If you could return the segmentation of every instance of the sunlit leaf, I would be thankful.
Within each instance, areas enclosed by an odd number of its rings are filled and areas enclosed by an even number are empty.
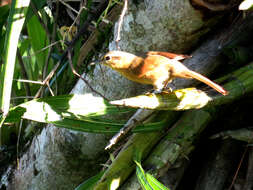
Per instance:
[[[99,97],[95,97],[90,94],[83,95],[71,94],[70,95],[66,95],[43,98],[37,99],[24,103],[12,108],[9,113],[8,117],[6,118],[6,122],[18,122],[22,118],[44,123],[50,123],[56,125],[56,126],[79,131],[99,133],[114,133],[118,131],[125,123],[127,119],[111,119],[113,115],[118,117],[123,114],[130,115],[134,109],[126,108],[119,108],[110,104]],[[161,112],[159,115],[160,120],[157,123],[156,121],[145,124],[141,124],[135,128],[134,132],[141,132],[159,130],[164,126],[167,121],[165,115],[166,113]],[[110,115],[110,118],[106,117]]]
[[[109,102],[114,105],[126,106],[130,107],[147,109],[166,110],[179,110],[198,109],[204,107],[213,99],[210,97],[204,92],[195,88],[186,88],[184,89],[179,89],[169,93],[167,92],[156,93],[151,93],[137,96],[120,100],[113,101]]]
[[[143,188],[143,189],[148,190],[153,190],[152,186],[150,185],[146,178],[146,176],[145,172],[139,163],[135,163],[137,164],[136,170],[136,174],[138,178],[139,183],[140,183]]]
[[[239,10],[248,10],[252,8],[253,4],[253,0],[244,0],[239,6]]]
[[[74,189],[77,190],[93,190],[94,185],[97,183],[104,173],[105,172],[101,172],[96,175],[88,179],[81,184],[76,188]]]
[[[141,155],[140,150],[139,152],[136,148],[134,160],[136,164],[136,173],[138,180],[141,185],[143,189],[148,190],[171,190],[165,186],[161,183],[149,173],[146,173],[142,167],[141,164]]]
[[[165,186],[154,177],[149,173],[146,173],[146,177],[148,182],[152,187],[154,190],[171,190]]]

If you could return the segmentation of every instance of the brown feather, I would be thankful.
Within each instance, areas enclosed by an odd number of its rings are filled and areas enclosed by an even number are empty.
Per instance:
[[[182,60],[187,58],[191,58],[191,56],[180,54],[176,54],[167,52],[153,51],[149,51],[148,53],[147,51],[147,56],[150,55],[158,55],[163,56],[170,59]]]
[[[188,79],[189,78],[193,78],[202,82],[211,87],[220,93],[224,95],[227,95],[228,93],[224,88],[217,84],[212,81],[206,77],[196,72],[189,70],[188,70],[184,72]]]

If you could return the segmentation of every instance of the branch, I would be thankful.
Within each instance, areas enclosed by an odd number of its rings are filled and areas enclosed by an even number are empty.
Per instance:
[[[120,36],[120,32],[122,27],[123,20],[127,10],[128,4],[128,0],[125,0],[124,2],[124,6],[122,10],[122,12],[120,16],[118,26],[117,33],[117,37],[115,41],[116,43],[117,49],[121,49],[119,47]]]

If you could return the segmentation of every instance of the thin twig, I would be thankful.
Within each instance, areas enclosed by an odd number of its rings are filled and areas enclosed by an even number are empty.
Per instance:
[[[88,31],[88,27],[89,27],[91,21],[98,18],[100,15],[100,14],[105,8],[107,4],[107,0],[101,0],[100,3],[96,9],[96,11],[89,15],[85,22],[82,26],[78,33],[75,35],[73,39],[69,44],[67,48],[62,55],[59,62],[58,61],[57,67],[63,64],[67,56],[69,51],[71,52],[74,46],[78,41],[80,37],[81,36],[82,36]],[[95,93],[96,93],[107,100],[109,100],[106,98],[100,93],[96,91],[92,88],[87,81],[76,72],[77,76],[79,75],[81,79],[85,82],[90,89],[93,89],[92,91]],[[36,97],[39,96],[40,92],[44,89],[44,87],[39,90],[39,91],[36,95]],[[45,84],[44,82],[43,80],[43,84]]]
[[[80,36],[83,36],[88,30],[90,24],[92,20],[95,20],[98,16],[99,18],[100,14],[105,8],[107,4],[107,0],[102,0],[97,8],[96,12],[93,12],[95,13],[89,15],[85,22],[82,26],[78,33],[75,36],[71,42],[70,42],[68,47],[66,51],[65,51],[63,55],[63,59],[66,58],[67,54],[68,51],[72,49],[77,41],[79,40]]]
[[[20,96],[16,97],[12,97],[11,100],[24,99],[34,99],[34,96]]]
[[[80,24],[80,16],[83,9],[87,10],[88,12],[88,8],[86,7],[87,3],[87,0],[81,0],[79,6],[79,12],[81,12],[77,15],[76,19],[77,21],[76,22],[79,27]]]
[[[111,9],[109,13],[107,13],[106,18],[108,22],[104,22],[105,18],[106,17],[102,18],[102,21],[104,21],[100,23],[96,30],[93,31],[89,37],[82,46],[79,52],[80,55],[79,56],[77,65],[80,66],[85,58],[88,54],[91,51],[95,49],[95,44],[98,43],[98,39],[99,31],[100,30],[106,29],[104,28],[108,27],[108,23],[113,23],[117,20],[122,8],[121,9],[121,5],[118,4]],[[97,29],[99,28],[99,30]]]
[[[59,8],[59,3],[57,0],[56,6],[56,10],[55,21],[53,27],[53,31],[51,37],[52,38],[48,38],[51,40],[50,43],[51,44],[55,43],[56,28],[57,18],[58,20]],[[46,77],[46,75],[48,71],[48,65],[50,60],[51,54],[53,50],[53,48],[52,48],[53,46],[49,46],[49,50],[48,52],[46,61],[44,65],[43,70],[42,79],[44,80]]]
[[[133,129],[139,124],[146,120],[149,116],[155,112],[154,110],[138,109],[136,112],[127,122],[120,130],[117,134],[113,136],[109,142],[109,143],[105,148],[105,150],[109,150],[110,149],[118,142],[129,132]]]
[[[119,47],[120,36],[120,32],[122,27],[123,20],[126,13],[128,4],[128,0],[125,0],[124,2],[124,6],[122,10],[122,12],[120,16],[118,26],[117,33],[117,37],[115,41],[116,43],[117,49],[121,49]]]
[[[123,147],[123,145],[119,146],[116,148],[115,149],[111,154],[110,152],[110,156],[109,159],[104,163],[106,164],[102,164],[103,168],[101,169],[104,171],[108,168],[117,156]],[[113,160],[112,158],[113,156]]]
[[[77,14],[78,14],[78,11],[73,8],[68,4],[61,0],[58,0],[69,9]]]
[[[50,47],[48,52],[47,56],[43,69],[42,79],[44,80],[46,78],[47,70],[48,72],[48,67],[51,55],[53,49],[51,48],[53,47]]]
[[[24,79],[13,79],[19,82],[30,83],[36,84],[43,85],[43,82],[39,81],[36,81]]]
[[[85,79],[78,73],[77,72],[74,68],[72,62],[71,56],[71,52],[69,50],[68,53],[68,58],[71,69],[74,75],[75,75],[81,79],[81,81],[82,79],[84,83],[89,87],[91,91],[97,94],[106,100],[109,101],[109,99],[108,99],[103,95],[99,92],[94,89],[89,83],[86,79]]]
[[[246,178],[245,182],[243,186],[242,190],[252,190],[253,188],[253,183],[252,178],[253,180],[253,158],[252,160],[253,154],[253,147],[250,145],[248,145],[249,149],[248,152],[249,150],[248,160],[248,164]]]
[[[55,73],[57,69],[61,63],[61,61],[59,61],[55,66],[51,72],[49,73],[47,77],[43,76],[43,80],[42,85],[44,86],[40,87],[40,88],[38,92],[36,93],[35,98],[37,98],[42,95],[43,91],[45,87],[45,85],[47,86],[53,96],[52,90],[50,88],[49,82]],[[55,22],[53,30],[53,34],[50,39],[51,39],[53,43],[49,46],[50,48],[48,56],[48,62],[50,57],[51,56],[49,56],[52,49],[52,44],[56,44],[59,42],[55,42],[56,28],[56,22]],[[56,17],[55,17],[57,21],[59,10],[59,4],[58,0],[57,0]],[[44,66],[43,75],[45,75],[47,71],[47,65]]]
[[[50,86],[49,81],[47,81],[46,84],[48,88],[48,89],[52,96],[55,96],[53,91]]]
[[[72,20],[74,20],[70,27],[69,28],[67,32],[69,35],[70,33],[71,32],[73,27],[74,27],[75,24],[78,25],[80,24],[79,20],[80,21],[79,17],[80,19],[81,13],[83,9],[88,10],[85,6],[82,6],[79,10],[77,16]],[[67,11],[69,10],[68,8]]]
[[[72,27],[73,27],[76,22],[78,26],[79,25],[79,21],[78,21],[80,17],[81,13],[83,9],[87,10],[87,8],[83,6],[82,8],[81,6],[81,8],[78,13],[78,14],[71,25],[69,31],[72,31]]]
[[[55,66],[53,69],[43,81],[42,84],[43,85],[36,94],[35,97],[36,98],[38,98],[41,94],[44,89],[45,85],[49,86],[48,85],[48,83],[51,78],[52,78],[60,64],[60,60]]]
[[[63,41],[60,40],[55,42],[54,42],[43,48],[37,51],[32,54],[30,54],[27,56],[22,56],[25,58],[31,58],[37,54],[42,52],[53,46],[57,45],[59,43]]]
[[[240,169],[245,156],[248,149],[248,147],[246,147],[244,151],[240,161],[238,167],[234,176],[231,184],[229,188],[227,189],[230,190],[232,189],[236,179],[238,175]]]
[[[20,169],[19,166],[19,148],[20,138],[21,132],[23,121],[23,119],[21,119],[19,126],[18,136],[16,149],[17,157],[17,168]]]

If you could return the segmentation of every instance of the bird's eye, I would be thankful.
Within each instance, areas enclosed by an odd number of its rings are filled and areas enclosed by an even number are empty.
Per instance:
[[[105,59],[107,61],[108,61],[112,58],[110,56],[106,56]]]

